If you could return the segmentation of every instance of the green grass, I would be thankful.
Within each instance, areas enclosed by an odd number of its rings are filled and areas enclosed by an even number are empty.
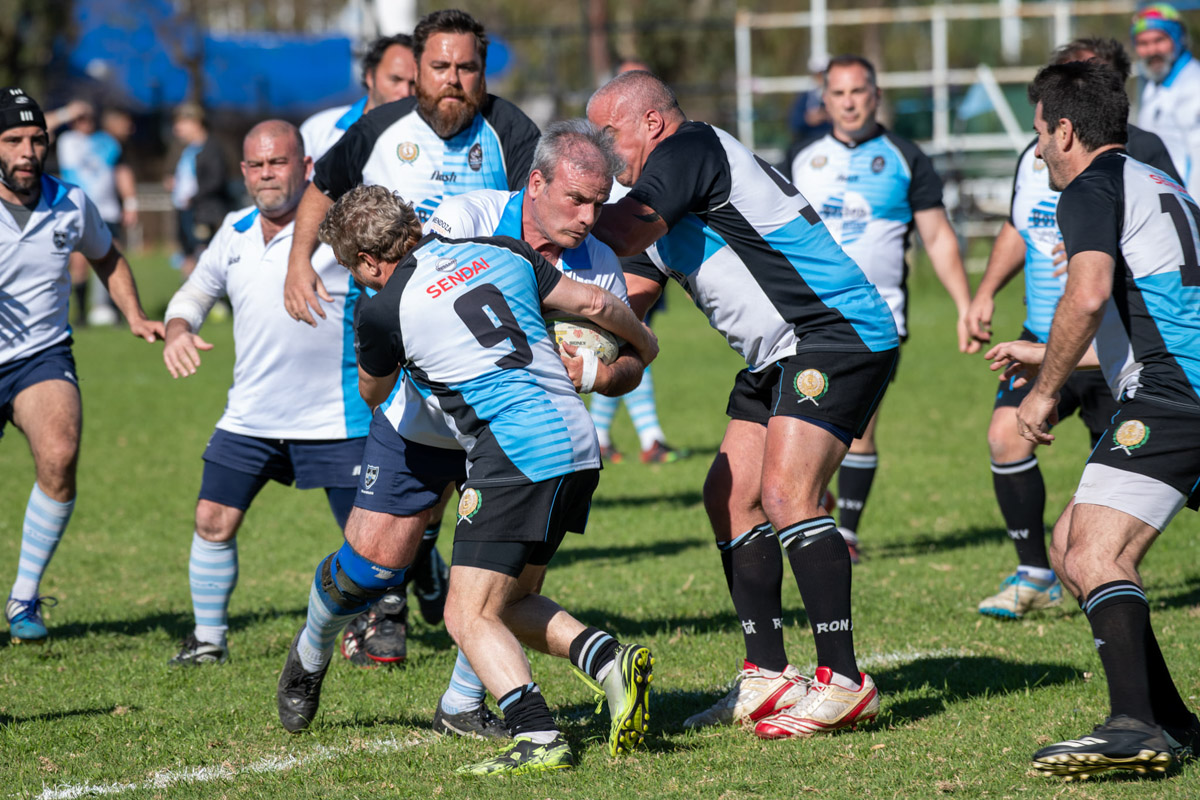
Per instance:
[[[484,780],[459,778],[452,768],[492,753],[492,745],[435,738],[426,728],[455,656],[446,632],[415,622],[404,669],[359,671],[337,659],[326,682],[320,715],[309,734],[290,737],[277,724],[273,691],[290,639],[301,623],[313,568],[340,540],[322,494],[268,485],[250,511],[240,537],[241,575],[232,603],[231,662],[220,668],[171,672],[164,664],[191,624],[186,568],[203,446],[222,410],[233,358],[230,324],[213,324],[204,331],[215,345],[195,377],[174,382],[163,368],[160,351],[120,331],[86,330],[77,335],[76,354],[86,408],[77,511],[42,588],[61,602],[48,616],[53,638],[47,646],[9,646],[0,632],[0,797],[33,797],[54,786],[129,784],[128,797],[320,797],[786,798],[1043,797],[1200,797],[1200,766],[1165,781],[1105,779],[1070,786],[1030,774],[1027,758],[1043,742],[1081,735],[1106,715],[1107,691],[1086,623],[1074,606],[1011,624],[983,618],[974,611],[1015,562],[993,498],[985,438],[994,381],[979,357],[960,356],[954,349],[952,306],[926,269],[913,278],[910,343],[882,411],[881,468],[861,532],[868,558],[855,572],[855,633],[860,657],[884,694],[881,717],[863,732],[800,742],[763,742],[740,730],[683,733],[681,720],[713,701],[740,667],[741,639],[701,504],[700,486],[725,425],[724,406],[738,360],[679,291],[658,324],[664,355],[656,367],[660,412],[671,443],[696,453],[684,462],[651,467],[629,462],[604,470],[586,537],[569,537],[548,575],[545,591],[586,622],[651,646],[657,657],[649,747],[630,758],[610,760],[602,747],[608,725],[591,714],[590,694],[561,662],[534,655],[533,671],[577,751],[579,768],[551,776]],[[1158,635],[1184,697],[1200,695],[1200,567],[1197,516],[1185,511],[1148,555],[1144,571]],[[33,470],[23,437],[10,427],[0,447],[0,562],[6,582],[15,569],[23,510]],[[1040,454],[1052,514],[1068,499],[1088,449],[1081,424],[1067,422],[1056,445]],[[784,595],[787,643],[792,661],[811,670],[812,644],[798,592],[788,578]],[[137,263],[147,308],[160,313],[177,279],[157,258]],[[996,329],[1015,335],[1021,322],[1018,285],[1003,294]],[[623,412],[615,436],[626,453],[637,449]],[[449,524],[440,546],[449,553]]]

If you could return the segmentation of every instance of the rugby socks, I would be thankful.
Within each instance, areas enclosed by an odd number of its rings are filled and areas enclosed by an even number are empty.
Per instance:
[[[878,464],[878,457],[876,453],[864,454],[847,453],[842,462],[838,475],[838,495],[839,527],[853,534],[857,532],[875,475]]]
[[[532,682],[507,693],[498,699],[498,706],[503,714],[508,731],[513,738],[519,735],[530,739],[537,744],[547,744],[553,741],[560,733],[537,684]]]
[[[27,602],[37,597],[41,578],[54,553],[68,523],[75,504],[74,498],[66,503],[55,501],[43,492],[35,482],[28,501],[24,519],[17,575],[9,596]]]
[[[390,588],[400,585],[404,580],[405,568],[389,568],[375,563],[355,552],[348,542],[344,542],[341,548],[319,563],[311,588],[305,629],[297,644],[300,661],[306,671],[317,672],[328,664],[338,635],[348,622],[370,606],[371,602],[384,594]],[[322,584],[326,572],[333,584],[328,589]],[[353,594],[356,590],[362,594]]]
[[[236,536],[224,542],[212,542],[204,539],[194,531],[188,567],[189,581],[195,622],[194,635],[199,641],[225,647],[228,628],[228,606],[238,578],[238,554]]]
[[[775,672],[784,670],[788,663],[782,632],[781,588],[783,571],[783,557],[770,522],[760,524],[727,542],[717,542],[730,595],[742,629],[746,652],[746,660],[765,670]]]
[[[484,704],[486,691],[463,651],[459,650],[449,685],[440,702],[442,710],[446,713],[453,715],[475,710]]]
[[[657,413],[653,382],[650,367],[645,367],[640,385],[622,397],[625,403],[638,436],[641,450],[646,451],[652,449],[657,442],[665,442],[665,435],[660,425]]]
[[[619,399],[595,393],[590,396],[589,412],[596,430],[600,447],[611,447],[611,441],[610,430],[618,407]]]
[[[1125,580],[1118,580],[1101,585],[1088,594],[1083,609],[1091,626],[1095,644],[1106,673],[1112,716],[1127,715],[1146,723],[1154,724],[1156,720],[1152,706],[1146,647],[1149,630],[1149,606],[1142,589],[1135,583]]]
[[[588,627],[573,640],[569,647],[569,660],[577,668],[597,681],[603,681],[615,663],[615,654],[618,644],[617,640],[609,634],[595,627]]]
[[[1044,518],[1046,498],[1045,487],[1036,456],[1031,456],[1020,461],[1005,463],[991,462],[994,490],[1009,535],[1015,546],[1020,566],[1050,569],[1045,539]]]
[[[858,677],[859,673],[854,650],[851,605],[851,563],[848,549],[831,516],[823,516],[797,522],[778,532],[779,540],[787,550],[790,564],[797,582],[813,634],[818,664],[844,676]]]

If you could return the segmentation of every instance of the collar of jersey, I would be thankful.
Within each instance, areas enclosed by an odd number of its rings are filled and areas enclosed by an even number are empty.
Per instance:
[[[494,232],[498,236],[507,236],[520,240],[522,236],[522,211],[525,189],[512,194],[501,215],[500,220]],[[577,248],[564,250],[560,259],[564,270],[574,271],[581,270],[590,270],[592,266],[585,239]]]
[[[887,132],[885,127],[877,121],[876,126],[876,132],[871,136],[861,141],[852,143],[847,143],[838,138],[831,132],[827,134],[828,138],[845,148],[849,150],[858,149],[882,136]]]
[[[335,127],[341,130],[346,130],[363,116],[368,97],[364,96],[347,110],[335,123]]]
[[[1173,66],[1170,73],[1162,84],[1164,88],[1170,88],[1186,64],[1192,60],[1192,54],[1187,50],[1183,50]]]
[[[43,173],[41,177],[41,184],[42,196],[45,200],[47,207],[53,207],[57,205],[67,196],[69,189],[68,185],[50,175]]]
[[[233,229],[239,233],[245,233],[251,229],[259,214],[259,209],[255,208],[249,213],[233,224]]]

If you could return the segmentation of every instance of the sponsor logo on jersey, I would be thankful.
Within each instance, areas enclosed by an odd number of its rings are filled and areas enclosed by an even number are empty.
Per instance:
[[[1150,434],[1150,427],[1138,420],[1127,420],[1119,426],[1113,436],[1113,440],[1116,446],[1109,450],[1123,450],[1126,455],[1130,455],[1132,450],[1138,449],[1148,441]]]
[[[477,172],[481,170],[483,163],[483,152],[480,143],[475,143],[470,149],[468,155],[468,165],[471,170]]]
[[[876,156],[871,163],[871,171],[877,174],[883,171],[886,165],[886,159],[882,156]]]
[[[367,490],[371,489],[376,482],[379,475],[379,467],[375,465],[369,465],[368,463],[364,478],[364,488]]]
[[[794,378],[794,390],[801,396],[797,403],[801,404],[806,401],[810,401],[815,405],[819,405],[818,401],[829,391],[829,381],[827,375],[815,369],[805,369]]]
[[[448,235],[452,235],[452,230],[451,226],[438,216],[433,216],[430,222],[431,226],[436,228]]]
[[[69,230],[63,229],[53,230],[53,244],[56,249],[61,250],[66,249],[69,239]]]
[[[456,258],[450,257],[445,257],[437,260],[434,267],[438,272],[449,272],[457,268],[458,262]]]
[[[472,261],[470,265],[464,266],[431,284],[426,287],[426,291],[432,298],[436,298],[473,278],[484,271],[490,269],[491,265],[481,257]]]
[[[459,522],[466,522],[471,525],[471,519],[478,514],[482,506],[482,494],[478,489],[470,488],[462,492],[457,512]]]
[[[420,151],[419,147],[416,143],[410,142],[404,142],[397,146],[397,155],[400,160],[405,163],[412,164],[418,158]]]
[[[443,172],[440,170],[435,169],[430,176],[430,180],[434,180],[446,183],[455,183],[457,180],[457,173],[451,172]]]
[[[820,169],[827,165],[828,161],[827,157],[824,155],[815,155],[810,162],[811,167],[815,169]]]

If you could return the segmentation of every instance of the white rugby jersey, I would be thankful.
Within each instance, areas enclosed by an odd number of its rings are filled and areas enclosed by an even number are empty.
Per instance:
[[[481,190],[445,199],[425,225],[425,233],[434,233],[447,238],[460,239],[484,236],[507,236],[520,240],[522,233],[522,207],[525,191],[511,192],[492,190]],[[385,415],[400,434],[408,440],[446,448],[460,448],[459,444],[437,408],[421,402],[420,396],[412,386],[404,385],[384,407]],[[614,294],[628,304],[627,291],[620,262],[611,249],[589,234],[581,246],[564,251],[555,267],[575,280],[598,285]]]
[[[335,107],[315,113],[300,125],[299,131],[303,141],[306,155],[311,157],[315,163],[337,142],[351,125],[364,115],[364,111],[368,98],[365,96],[353,105]]]
[[[63,179],[82,188],[95,205],[106,222],[117,223],[121,221],[122,207],[116,185],[115,168],[121,160],[122,148],[115,138],[103,131],[86,134],[73,130],[67,130],[60,134],[55,141],[59,172]]]
[[[449,240],[427,235],[396,269],[380,293],[364,301],[358,320],[359,364],[366,373],[379,377],[390,375],[398,363],[405,367],[416,390],[434,401],[467,454],[468,478],[475,485],[526,484],[600,466],[595,427],[563,366],[542,316],[542,300],[564,276],[524,242],[506,237]]]
[[[354,307],[362,295],[347,270],[338,264],[330,248],[324,244],[313,254],[313,265],[335,302],[323,305],[327,317],[317,319],[317,327],[299,324],[289,316],[281,300],[294,227],[290,223],[265,244],[258,209],[251,207],[228,214],[188,281],[188,287],[215,298],[227,294],[233,313],[235,356],[234,377],[225,411],[215,427],[234,433],[271,439],[324,440],[361,437],[367,435],[371,413],[359,394],[353,330]]]
[[[6,208],[0,207],[0,362],[5,364],[27,357],[69,338],[71,331],[68,322],[70,286],[68,263],[70,252],[77,251],[93,261],[104,257],[112,247],[111,233],[94,205],[80,188],[43,174],[38,203],[24,229],[20,229]]]
[[[673,276],[754,372],[764,370],[780,359],[803,351],[882,352],[899,346],[898,333],[887,304],[861,270],[836,243],[807,199],[780,173],[724,131],[703,123],[687,122],[652,151],[628,197],[655,210],[670,228],[643,256],[624,260],[624,271],[663,283]]]
[[[1112,298],[1094,342],[1105,377],[1117,398],[1136,396],[1200,414],[1200,223],[1200,209],[1184,188],[1166,175],[1117,150],[1102,153],[1060,194],[1058,220],[1068,257],[1091,250],[1106,253],[1116,260]]]
[[[1183,178],[1184,185],[1193,196],[1200,196],[1200,65],[1189,51],[1184,51],[1176,61],[1170,73],[1162,83],[1149,81],[1144,84],[1136,123],[1142,128],[1158,135],[1166,145],[1178,172]]]
[[[395,191],[412,204],[424,224],[443,198],[480,189],[517,190],[526,182],[539,133],[535,125],[513,104],[488,94],[481,110],[467,128],[449,139],[441,139],[419,114],[416,97],[406,98],[372,110],[353,125],[317,164],[313,184],[335,200],[359,184],[384,186]]]
[[[1043,160],[1035,156],[1036,138],[1021,155],[1015,172],[1009,221],[1021,235],[1026,244],[1024,271],[1026,316],[1024,327],[1041,342],[1047,342],[1054,313],[1066,283],[1066,274],[1054,276],[1058,268],[1054,263],[1053,249],[1062,240],[1056,221],[1056,211],[1060,193],[1050,188],[1048,171]],[[1135,158],[1162,171],[1175,180],[1179,177],[1160,137],[1130,125],[1128,129],[1128,151]]]
[[[828,133],[802,148],[790,161],[790,177],[796,186],[813,205],[836,242],[855,261],[887,302],[901,337],[906,335],[907,264],[905,258],[914,224],[913,212],[942,206],[942,185],[928,157],[913,143],[879,126],[877,134],[862,142],[847,144]]]

